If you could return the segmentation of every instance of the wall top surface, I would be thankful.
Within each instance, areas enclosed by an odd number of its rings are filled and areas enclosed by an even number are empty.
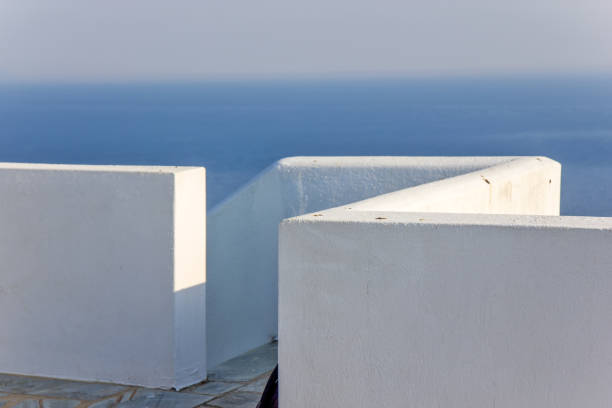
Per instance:
[[[535,227],[569,229],[592,229],[612,231],[612,217],[557,216],[528,215],[488,214],[469,214],[447,213],[375,211],[346,211],[342,209],[334,209],[326,211],[304,215],[283,220],[283,225],[298,223],[319,223],[323,222],[334,223],[398,224],[407,225],[440,225],[508,227],[514,227],[518,228],[525,227],[531,228]]]
[[[151,173],[174,174],[186,171],[198,169],[203,170],[203,167],[166,166],[149,166],[115,165],[92,165],[70,164],[46,164],[20,163],[0,162],[0,170],[32,170],[55,171],[72,171],[95,172],[117,172],[140,173]]]
[[[429,167],[433,167],[437,164],[442,164],[447,165],[452,163],[461,164],[472,164],[481,163],[485,166],[494,163],[500,163],[512,160],[524,156],[294,156],[281,159],[276,162],[281,166],[297,166],[320,167],[337,166],[341,165],[348,166],[352,166],[387,165],[391,166],[395,165],[402,166],[409,165]]]

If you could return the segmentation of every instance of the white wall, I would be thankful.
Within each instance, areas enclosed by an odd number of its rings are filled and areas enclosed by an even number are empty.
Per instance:
[[[213,366],[225,360],[269,341],[277,335],[277,293],[278,225],[282,219],[345,204],[397,190],[467,173],[519,159],[511,157],[295,157],[282,160],[271,166],[258,177],[228,199],[212,209],[208,217],[208,264],[207,301],[208,363]],[[556,166],[552,172],[560,170]]]
[[[467,174],[434,182],[282,221],[280,231],[279,278],[279,329],[280,405],[297,408],[317,406],[356,407],[452,406],[457,407],[492,406],[603,406],[612,396],[606,380],[612,379],[612,369],[599,359],[598,352],[612,360],[612,330],[604,330],[612,303],[607,297],[612,284],[604,272],[612,270],[612,220],[545,216],[559,214],[561,173],[560,163],[541,157],[517,159]],[[598,293],[590,294],[596,284]]]
[[[204,168],[40,165],[0,163],[0,346],[0,372],[165,387],[181,387],[203,380],[206,374],[205,331],[205,178]]]
[[[279,346],[280,406],[357,408],[388,407],[607,407],[612,399],[612,329],[609,323],[612,310],[612,218],[600,218],[383,212],[349,212],[335,210],[318,217],[304,216],[282,222],[280,233],[280,339]]]
[[[382,211],[466,213],[559,215],[560,204],[561,166],[558,162],[544,157],[525,157],[466,174],[449,178],[378,196],[359,202],[349,204],[351,211],[365,210]]]

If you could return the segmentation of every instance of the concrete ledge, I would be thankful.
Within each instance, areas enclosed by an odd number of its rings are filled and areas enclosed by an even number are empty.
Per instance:
[[[0,258],[2,265],[0,276],[0,372],[170,388],[179,388],[203,380],[206,374],[205,337],[205,178],[204,168],[38,165],[2,163],[0,167]]]

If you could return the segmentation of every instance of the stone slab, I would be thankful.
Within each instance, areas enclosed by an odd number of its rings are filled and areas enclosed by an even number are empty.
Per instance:
[[[156,408],[160,407],[169,408],[193,408],[203,404],[212,399],[210,396],[199,395],[187,393],[183,393],[157,390],[142,389],[137,391],[130,401],[122,402],[116,405],[117,408]]]
[[[213,407],[226,408],[256,408],[257,405],[261,398],[261,394],[249,392],[243,392],[239,391],[227,395],[215,400],[210,402],[208,405]]]
[[[240,391],[245,391],[263,393],[264,390],[267,383],[269,379],[269,375],[267,375],[247,385],[240,388]]]
[[[254,379],[267,372],[273,370],[277,362],[277,342],[264,345],[242,355],[227,361],[209,371],[208,378],[212,380],[235,382],[246,382]]]
[[[76,408],[80,403],[81,405],[81,401],[77,400],[69,400],[49,399],[44,399],[46,400],[42,400],[42,408]]]
[[[187,392],[194,393],[210,395],[219,395],[230,391],[238,388],[241,384],[237,383],[220,382],[214,381],[216,382],[208,382],[204,384],[186,390]]]

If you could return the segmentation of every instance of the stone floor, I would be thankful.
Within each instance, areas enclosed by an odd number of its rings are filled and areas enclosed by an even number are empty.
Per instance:
[[[177,392],[111,384],[81,382],[47,378],[41,378],[4,374],[0,374],[0,408],[167,408],[183,408],[206,407],[229,408],[255,408],[260,398],[267,380],[277,361],[277,343],[271,343],[228,361],[210,370],[208,374],[208,381]]]

